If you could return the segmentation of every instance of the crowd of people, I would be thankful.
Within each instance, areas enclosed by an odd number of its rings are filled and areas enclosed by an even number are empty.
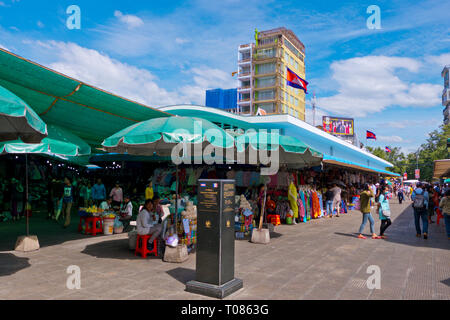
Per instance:
[[[429,238],[429,224],[434,223],[433,217],[437,216],[437,223],[442,218],[445,222],[447,236],[450,240],[450,187],[447,185],[443,186],[420,183],[413,185],[404,185],[396,184],[391,187],[383,181],[375,186],[366,184],[363,191],[360,196],[360,210],[363,215],[358,238],[365,239],[366,237],[362,234],[366,224],[369,220],[371,233],[373,239],[386,239],[385,230],[392,224],[391,217],[391,212],[389,203],[389,199],[396,197],[401,205],[405,199],[412,201],[412,206],[414,213],[414,220],[417,237],[425,239]],[[372,216],[373,208],[381,221],[380,232],[378,236],[375,231],[375,222]]]

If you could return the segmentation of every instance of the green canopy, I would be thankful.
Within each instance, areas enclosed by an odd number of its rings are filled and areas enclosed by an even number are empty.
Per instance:
[[[445,178],[444,183],[450,183],[450,179],[446,179]]]
[[[48,124],[55,124],[74,133],[92,146],[99,146],[105,138],[133,124],[153,118],[172,116],[167,113],[143,104],[116,95],[60,73],[16,55],[6,50],[0,48],[0,85],[4,87],[22,99]]]
[[[90,146],[77,136],[63,129],[53,125],[48,125],[48,137],[44,138],[40,143],[34,144],[27,144],[20,140],[8,141],[0,144],[0,153],[23,154],[41,154],[54,155],[66,157],[73,157],[85,155],[89,155],[91,152]]]
[[[206,120],[192,117],[176,117],[171,117],[157,118],[138,123],[122,130],[105,140],[102,144],[105,150],[109,152],[126,153],[134,155],[144,155],[151,156],[155,155],[164,156],[170,155],[175,145],[183,143],[188,144],[209,144],[219,148],[232,148],[234,145],[234,140],[232,136],[216,125]]]
[[[280,164],[285,164],[294,167],[316,166],[320,164],[323,157],[323,154],[307,145],[298,139],[290,136],[282,135],[278,135],[278,139],[276,141],[272,141],[272,137],[275,139],[275,136],[271,136],[270,132],[264,132],[248,131],[244,134],[236,137],[235,140],[236,148],[237,152],[247,152],[248,154],[250,148],[257,151],[260,150],[279,151],[280,155],[280,159],[279,160]]]
[[[21,99],[4,87],[0,86],[0,141],[7,141],[20,139],[28,143],[39,143],[47,134],[47,129],[46,125],[36,113]]]

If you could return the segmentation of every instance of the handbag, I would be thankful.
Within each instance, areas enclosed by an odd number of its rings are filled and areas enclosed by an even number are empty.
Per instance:
[[[386,218],[390,218],[391,214],[392,213],[388,210],[382,210],[382,215]]]

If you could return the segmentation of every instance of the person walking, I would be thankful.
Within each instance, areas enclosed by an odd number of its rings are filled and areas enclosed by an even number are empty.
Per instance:
[[[329,187],[325,194],[326,204],[326,212],[328,216],[328,217],[332,218],[333,210],[333,206],[332,208],[333,202],[334,193],[333,192]]]
[[[374,220],[371,214],[371,212],[370,199],[374,197],[373,191],[370,188],[368,184],[364,184],[363,191],[360,195],[360,209],[363,215],[362,217],[362,221],[361,225],[359,229],[359,233],[358,238],[361,239],[366,239],[366,238],[362,233],[368,220],[369,220],[370,226],[370,230],[372,234],[372,239],[377,239],[381,238],[377,236],[374,229]]]
[[[341,188],[338,187],[336,183],[335,184],[334,182],[333,187],[331,190],[333,193],[333,199],[332,210],[336,209],[336,217],[339,217],[340,210],[341,196],[341,192],[342,192]]]
[[[402,202],[404,199],[404,197],[403,188],[399,187],[401,188],[398,188],[397,195],[399,202],[399,204],[402,204]]]
[[[381,191],[378,202],[378,205],[379,217],[381,221],[380,232],[380,236],[382,239],[386,239],[386,237],[384,233],[388,227],[392,224],[391,219],[391,214],[388,197],[389,190],[387,186],[386,186],[384,190],[385,191]]]
[[[428,223],[431,224],[435,222],[432,219],[433,214],[434,216],[435,210],[435,201],[434,203],[435,196],[435,192],[434,188],[430,185],[429,187],[428,185],[427,191],[429,195],[429,201],[427,213],[428,213]],[[439,204],[439,201],[437,201],[437,204]]]
[[[446,231],[448,239],[449,241],[450,239],[450,190],[449,188],[446,192],[444,197],[440,200],[439,207],[441,208],[445,223]]]
[[[65,184],[64,188],[63,205],[62,211],[65,216],[65,219],[64,228],[66,228],[70,225],[71,219],[71,213],[72,205],[74,200],[73,195],[74,189],[71,183],[70,177],[66,177],[64,180],[64,184]]]
[[[153,184],[151,179],[150,178],[148,185],[145,190],[145,200],[152,200],[154,196]]]
[[[416,236],[421,238],[421,233],[420,220],[422,220],[423,232],[424,239],[428,239],[428,214],[427,210],[428,206],[429,198],[428,192],[424,189],[422,189],[422,184],[418,183],[416,189],[412,193],[411,198],[413,202],[414,215],[416,231]]]

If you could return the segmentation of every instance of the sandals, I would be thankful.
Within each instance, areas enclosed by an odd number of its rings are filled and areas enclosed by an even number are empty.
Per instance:
[[[372,236],[372,239],[382,239],[382,237],[378,236]]]
[[[366,239],[366,237],[360,234],[360,236],[359,234],[357,238],[362,239]]]

